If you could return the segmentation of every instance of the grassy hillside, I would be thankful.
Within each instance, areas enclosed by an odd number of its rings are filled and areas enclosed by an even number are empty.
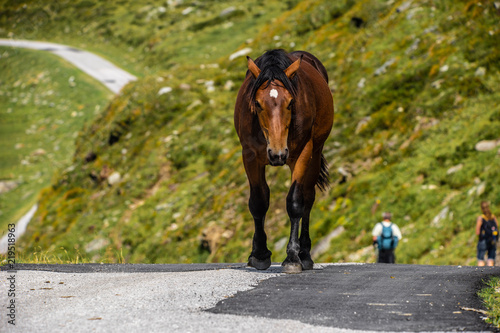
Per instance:
[[[111,59],[123,68],[138,76],[149,74],[156,75],[158,70],[173,69],[182,64],[198,65],[209,63],[227,55],[249,39],[254,38],[264,24],[271,22],[282,13],[293,7],[298,0],[276,1],[252,0],[243,3],[237,0],[216,1],[212,0],[196,2],[169,0],[103,2],[84,0],[68,0],[58,1],[30,0],[22,2],[5,0],[0,0],[1,12],[0,36],[8,37],[54,41],[83,48],[97,53]]]
[[[235,1],[172,5],[154,1],[138,9],[135,2],[95,6],[91,1],[61,2],[57,5],[33,1],[22,7],[5,2],[7,14],[1,17],[1,34],[22,38],[46,38],[91,48],[144,77],[126,88],[78,136],[76,152],[71,163],[40,196],[40,208],[20,246],[26,256],[41,252],[50,255],[85,255],[92,261],[159,262],[187,262],[244,261],[248,255],[254,226],[247,208],[248,188],[240,156],[240,148],[232,124],[233,103],[247,67],[243,57],[229,58],[238,49],[250,48],[254,58],[271,48],[306,49],[321,58],[329,73],[336,109],[335,127],[324,151],[331,166],[332,190],[318,195],[312,218],[313,247],[339,226],[346,230],[327,244],[326,251],[315,256],[317,261],[373,261],[370,232],[383,210],[391,210],[405,237],[397,251],[398,263],[474,264],[475,248],[474,224],[481,200],[490,200],[495,213],[500,205],[499,146],[487,151],[476,151],[476,143],[500,139],[499,73],[500,61],[499,12],[493,3],[477,1],[347,1],[253,2],[243,4]],[[283,260],[289,228],[284,203],[290,175],[287,169],[268,169],[272,203],[266,224],[274,262]],[[372,205],[380,199],[379,208],[372,215]]]
[[[4,186],[0,194],[0,236],[7,232],[7,224],[16,222],[35,203],[42,188],[49,186],[56,171],[67,167],[75,150],[74,142],[84,123],[94,119],[95,115],[105,108],[112,96],[106,88],[54,55],[47,53],[1,47],[0,52],[0,145],[2,149],[0,155],[0,181]]]

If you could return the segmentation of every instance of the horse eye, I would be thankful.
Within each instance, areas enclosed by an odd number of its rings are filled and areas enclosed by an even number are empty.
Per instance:
[[[257,101],[255,101],[255,105],[258,109],[262,109],[262,108],[259,102]]]
[[[289,104],[287,108],[288,110],[292,110],[291,109],[294,103],[294,100],[292,99]]]

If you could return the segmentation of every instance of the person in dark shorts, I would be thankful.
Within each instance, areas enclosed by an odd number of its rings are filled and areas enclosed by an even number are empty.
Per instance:
[[[481,204],[482,215],[478,216],[476,223],[476,233],[479,237],[477,247],[477,252],[478,266],[485,266],[485,256],[487,253],[487,266],[495,266],[496,251],[498,238],[498,222],[495,216],[491,212],[490,207],[488,202],[483,201]]]

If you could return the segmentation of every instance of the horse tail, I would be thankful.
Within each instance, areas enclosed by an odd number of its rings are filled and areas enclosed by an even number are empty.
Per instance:
[[[325,191],[329,188],[330,184],[329,177],[328,164],[323,154],[321,154],[321,164],[319,176],[316,184],[321,191],[323,192]]]

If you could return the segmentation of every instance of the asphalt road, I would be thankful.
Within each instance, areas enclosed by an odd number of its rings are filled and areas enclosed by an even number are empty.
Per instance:
[[[268,271],[257,271],[242,264],[198,264],[156,265],[128,264],[36,265],[15,265],[15,271],[7,271],[10,267],[2,266],[0,297],[3,310],[9,302],[8,291],[14,274],[16,314],[16,327],[8,324],[6,315],[1,316],[0,331],[15,332],[171,332],[371,332],[375,331],[396,332],[440,332],[457,331],[480,332],[497,330],[484,322],[484,307],[476,294],[485,280],[500,273],[500,267],[485,268],[473,267],[369,264],[317,264],[315,270],[293,275],[282,274],[280,265],[274,264]]]

